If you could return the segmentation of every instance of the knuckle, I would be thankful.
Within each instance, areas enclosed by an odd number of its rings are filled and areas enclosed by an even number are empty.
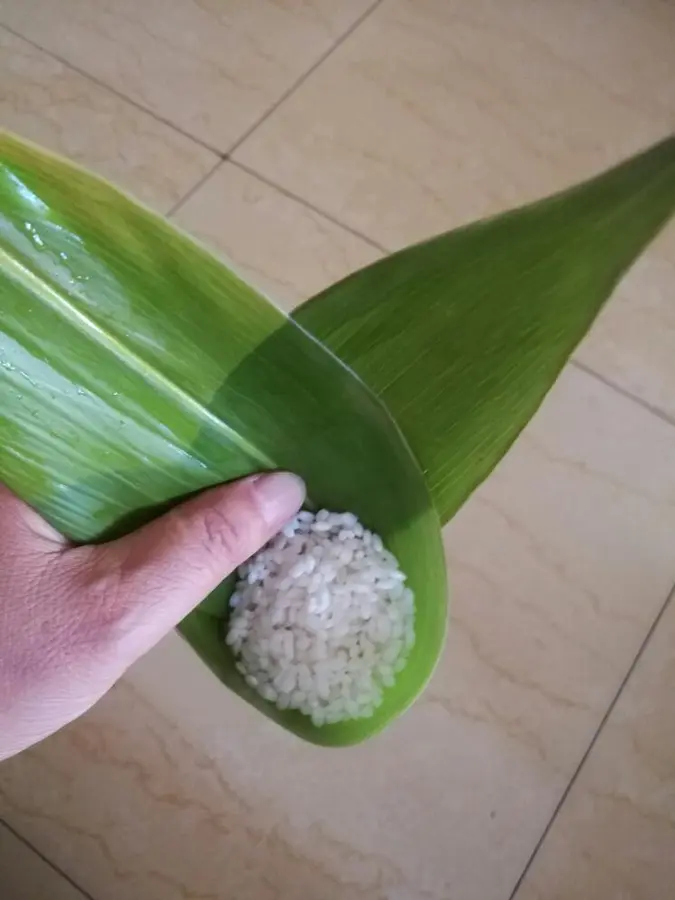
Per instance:
[[[235,565],[242,557],[248,554],[253,531],[250,515],[242,514],[242,510],[234,511],[214,507],[205,511],[202,522],[203,527],[202,542],[208,554],[217,558],[219,563],[227,562]]]

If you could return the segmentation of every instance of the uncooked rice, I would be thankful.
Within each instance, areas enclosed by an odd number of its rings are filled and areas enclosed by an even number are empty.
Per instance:
[[[239,580],[230,601],[231,610],[226,641],[238,658],[237,667],[248,683],[265,699],[281,709],[298,709],[319,726],[348,719],[368,718],[382,702],[384,689],[393,686],[396,674],[403,669],[414,642],[414,598],[394,555],[384,548],[381,538],[364,528],[354,514],[323,511],[316,513],[301,511],[277,537],[238,571]]]

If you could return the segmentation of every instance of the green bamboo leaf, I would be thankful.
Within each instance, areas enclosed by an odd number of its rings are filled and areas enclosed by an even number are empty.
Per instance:
[[[528,207],[448,233],[385,258],[328,289],[295,311],[294,318],[358,373],[374,392],[380,395],[405,434],[420,463],[442,522],[448,521],[503,456],[537,408],[627,268],[675,210],[675,138],[671,138],[586,183]]]
[[[416,644],[408,665],[372,718],[315,728],[308,717],[275,709],[245,685],[224,642],[224,594],[217,595],[184,622],[181,631],[224,683],[285,727],[319,744],[351,744],[379,730],[413,700],[431,673],[444,639],[446,610],[445,572],[439,523],[419,467],[387,409],[344,364],[201,247],[100,179],[7,135],[0,142],[0,478],[74,540],[97,540],[129,529],[189,492],[262,469],[287,468],[302,474],[315,503],[355,512],[382,536],[398,558],[416,595]]]
[[[667,218],[675,204],[675,142],[671,140],[581,187],[522,210],[446,235],[393,256],[332,288],[296,312],[300,329],[201,248],[103,182],[62,161],[6,137],[0,144],[0,191],[4,207],[0,221],[0,476],[73,538],[91,541],[129,528],[187,492],[261,468],[290,467],[306,477],[313,500],[335,508],[352,509],[383,535],[404,566],[417,596],[418,637],[413,658],[373,719],[314,729],[306,718],[272,709],[244,686],[222,642],[223,591],[183,622],[182,632],[221,679],[254,705],[306,738],[325,744],[352,743],[379,729],[412,700],[428,677],[440,651],[445,621],[444,575],[437,517],[421,474],[387,407],[410,440],[443,518],[447,519],[497,462],[534,411],[626,267]],[[347,362],[386,402],[380,403],[343,362]]]

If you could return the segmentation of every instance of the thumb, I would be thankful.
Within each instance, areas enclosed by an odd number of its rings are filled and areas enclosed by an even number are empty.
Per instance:
[[[118,635],[135,658],[143,654],[174,627],[239,565],[264,545],[299,510],[305,495],[304,483],[297,477],[286,472],[252,476],[238,482],[211,489],[184,503],[129,536],[102,546],[70,550],[71,555],[86,553],[77,566],[87,582],[82,587],[89,604],[115,630],[121,629]]]

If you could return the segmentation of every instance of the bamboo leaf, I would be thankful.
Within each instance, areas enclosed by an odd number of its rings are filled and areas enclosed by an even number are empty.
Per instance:
[[[0,140],[0,477],[74,538],[88,541],[126,530],[188,492],[263,468],[290,467],[304,476],[316,503],[353,510],[383,535],[402,563],[417,597],[417,641],[412,659],[374,718],[315,729],[307,718],[271,708],[243,684],[223,643],[226,586],[183,623],[182,632],[223,682],[289,729],[321,744],[350,744],[378,730],[410,703],[428,678],[442,646],[445,617],[444,572],[438,520],[424,480],[443,519],[447,520],[501,457],[537,407],[625,269],[672,212],[675,201],[675,140],[670,140],[582,186],[525,209],[445,235],[390,257],[338,284],[296,311],[297,326],[200,247],[99,179],[10,137]],[[424,470],[422,474],[397,426],[401,426]]]
[[[447,522],[502,457],[536,409],[627,268],[675,210],[675,138],[671,138],[582,185],[525,208],[454,231],[387,257],[333,286],[295,311],[294,318],[355,370],[384,401],[407,438],[420,463],[442,521]]]
[[[245,685],[224,642],[222,593],[182,623],[183,634],[225,684],[289,729],[320,744],[350,744],[380,729],[414,699],[432,671],[444,638],[446,610],[445,570],[438,521],[417,463],[385,407],[345,365],[201,247],[100,179],[7,135],[0,142],[0,478],[74,540],[96,540],[127,530],[187,493],[261,469],[288,468],[302,475],[316,504],[353,511],[385,538],[406,572],[416,596],[417,641],[408,665],[373,718],[314,728],[308,716],[276,710]]]

